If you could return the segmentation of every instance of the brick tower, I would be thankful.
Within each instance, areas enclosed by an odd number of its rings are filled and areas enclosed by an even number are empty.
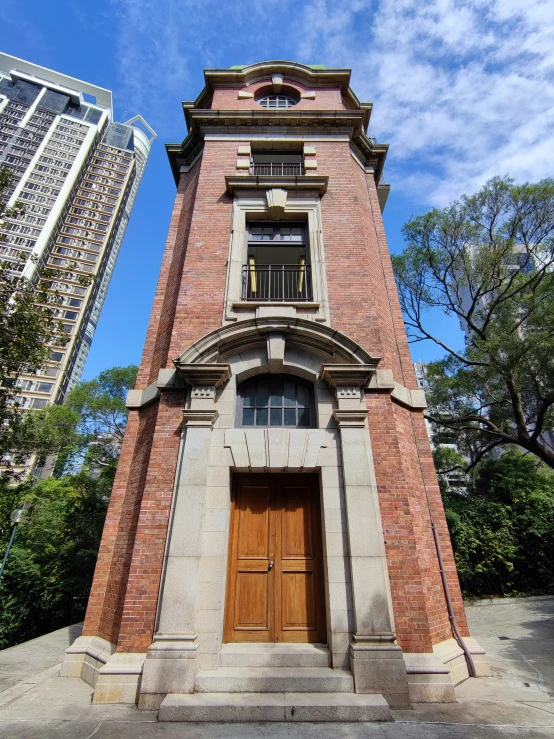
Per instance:
[[[286,62],[267,62],[205,73],[206,86],[195,101],[182,104],[189,132],[183,143],[166,146],[178,191],[136,387],[128,396],[129,419],[107,518],[82,637],[68,650],[62,674],[81,676],[95,686],[94,702],[138,702],[140,708],[160,708],[160,719],[280,719],[388,718],[390,707],[408,706],[411,701],[453,701],[455,683],[487,670],[482,651],[469,634],[423,416],[426,400],[416,384],[381,216],[390,188],[381,181],[387,147],[366,136],[372,105],[359,102],[349,85],[351,72]]]

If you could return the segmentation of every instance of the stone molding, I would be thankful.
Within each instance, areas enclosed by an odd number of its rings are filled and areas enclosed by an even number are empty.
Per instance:
[[[427,405],[424,390],[410,390],[399,383],[395,382],[393,390],[391,392],[391,397],[401,404],[412,409],[426,409]]]
[[[327,355],[344,364],[357,365],[369,364],[374,367],[380,358],[371,356],[358,344],[341,332],[326,325],[300,318],[265,317],[249,319],[223,326],[203,336],[183,352],[180,356],[173,360],[176,366],[191,364],[202,365],[216,362],[218,358],[235,355],[266,343],[268,334],[275,332],[283,334],[287,345],[294,344],[300,348],[309,351],[315,350],[323,356]]]
[[[229,193],[234,194],[243,190],[270,190],[274,188],[284,188],[291,191],[314,191],[320,195],[324,194],[327,190],[328,184],[328,177],[317,175],[280,176],[260,175],[237,175],[225,176],[226,189]]]
[[[205,363],[188,363],[178,359],[173,361],[179,374],[189,386],[210,386],[219,387],[230,379],[231,371],[229,364]]]
[[[365,427],[368,414],[367,409],[346,409],[342,410],[333,410],[333,416],[338,424],[339,429],[348,428],[360,428]]]
[[[321,378],[333,388],[337,388],[346,386],[357,387],[367,387],[373,374],[376,370],[378,358],[374,362],[360,365],[341,364],[323,365],[321,369]]]
[[[285,211],[287,199],[287,189],[274,187],[266,190],[266,194],[269,217],[273,220],[277,220],[282,217]]]
[[[150,404],[159,397],[160,393],[156,381],[147,387],[146,389],[142,390],[133,389],[128,391],[125,405],[130,410],[138,410]]]
[[[219,415],[218,410],[188,409],[183,411],[183,417],[186,428],[201,427],[207,427],[212,428]]]
[[[320,451],[328,448],[331,439],[335,438],[335,434],[324,429],[314,429],[306,430],[300,429],[270,428],[254,429],[224,429],[224,447],[230,450],[233,468],[240,472],[311,472],[321,466],[322,458],[326,454]]]
[[[375,369],[380,358],[371,359],[371,363],[362,365],[352,364],[324,365],[321,370],[321,378],[337,391],[337,397],[346,398],[350,393],[353,398],[358,396],[354,388],[361,388],[366,392],[388,392],[395,401],[404,406],[413,410],[425,410],[427,406],[424,390],[411,390],[394,380],[392,371]],[[143,390],[129,390],[125,406],[130,410],[140,410],[159,398],[161,391],[174,391],[183,390],[185,381],[188,386],[208,386],[219,387],[230,378],[230,366],[226,364],[208,364],[189,362],[181,364],[180,360],[191,350],[186,350],[181,357],[174,360],[178,372],[170,369],[160,370],[159,380]],[[272,332],[269,328],[267,333],[262,329],[248,336],[259,336],[265,333],[268,344],[269,372],[283,372],[284,348],[287,334],[283,330],[283,324],[276,324],[277,331]],[[241,346],[241,350],[245,350],[260,342],[256,339]],[[271,324],[274,319],[264,319]],[[291,320],[284,319],[288,325]],[[241,325],[237,324],[232,328],[237,328]],[[348,393],[348,388],[352,388],[352,392]],[[264,321],[257,319],[256,323]],[[314,324],[310,322],[312,328]]]

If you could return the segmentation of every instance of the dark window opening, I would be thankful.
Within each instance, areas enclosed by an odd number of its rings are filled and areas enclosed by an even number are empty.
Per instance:
[[[241,383],[237,389],[237,425],[241,427],[278,427],[301,428],[315,428],[315,409],[313,385],[307,381],[290,375],[261,375],[249,379]]]
[[[309,251],[305,224],[287,222],[279,223],[264,222],[248,224],[247,239],[246,262],[243,268],[243,300],[254,301],[312,301],[311,272],[309,261]]]
[[[303,157],[303,152],[288,152],[266,151],[264,152],[252,152],[250,173],[254,175],[277,176],[296,176],[304,174]]]

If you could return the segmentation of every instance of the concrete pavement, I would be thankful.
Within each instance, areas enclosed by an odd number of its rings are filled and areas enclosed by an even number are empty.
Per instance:
[[[79,679],[58,677],[58,672],[64,649],[79,633],[79,626],[61,630],[10,649],[0,651],[0,736],[4,739],[110,739],[266,739],[475,739],[517,738],[522,739],[554,739],[554,597],[483,602],[468,606],[468,615],[473,635],[487,651],[493,668],[493,677],[467,681],[456,689],[458,704],[418,704],[410,711],[394,711],[394,723],[336,724],[182,724],[157,723],[156,712],[138,711],[135,707],[122,705],[91,705],[91,688]]]

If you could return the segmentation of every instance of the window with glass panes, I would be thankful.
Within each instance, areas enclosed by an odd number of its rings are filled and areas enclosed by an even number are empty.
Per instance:
[[[260,375],[245,381],[238,386],[237,399],[237,425],[243,427],[270,427],[315,428],[315,423],[314,393],[312,384],[300,378],[287,375]]]

